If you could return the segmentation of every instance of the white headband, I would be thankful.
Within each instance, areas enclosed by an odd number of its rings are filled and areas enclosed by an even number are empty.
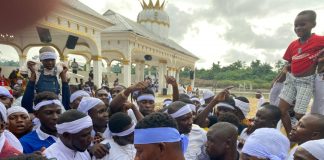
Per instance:
[[[236,109],[231,105],[226,103],[221,103],[223,102],[219,103],[215,106],[217,107],[221,107],[220,106],[224,107],[234,110]]]
[[[57,57],[56,53],[52,52],[44,52],[40,54],[39,58],[41,61],[44,60],[48,59],[52,59],[56,60],[57,58]]]
[[[239,108],[241,110],[245,117],[247,116],[250,110],[250,106],[249,103],[244,102],[238,99],[235,99],[234,97],[235,105],[235,106]]]
[[[155,101],[155,97],[151,94],[146,94],[139,96],[137,99],[138,103],[140,101],[146,100],[150,100]]]
[[[196,112],[196,106],[193,104],[186,104],[191,108],[192,112]]]
[[[7,110],[3,103],[1,101],[0,104],[0,113],[4,122],[7,122]]]
[[[73,134],[77,133],[86,128],[93,126],[92,119],[91,120],[90,116],[87,116],[82,118],[71,122],[67,122],[60,124],[56,124],[57,132],[60,134],[62,134],[66,132],[69,133]]]
[[[95,107],[97,105],[101,103],[103,104],[105,103],[101,100],[97,98],[91,97],[86,97],[82,98],[82,99],[77,109],[78,111],[88,114],[88,111]]]
[[[169,101],[164,101],[163,104],[163,106],[169,106],[172,102],[172,100],[167,100]]]
[[[200,104],[200,99],[195,97],[196,98],[191,98],[191,101],[198,101]]]
[[[14,113],[18,113],[19,112],[24,113],[30,118],[28,111],[24,108],[19,106],[13,106],[8,109],[7,110],[7,115],[9,116]]]
[[[70,96],[70,103],[72,103],[76,98],[77,100],[77,98],[82,96],[83,97],[90,97],[90,96],[87,92],[82,90],[79,90],[75,92]]]
[[[111,132],[111,135],[114,136],[120,136],[118,137],[126,136],[134,132],[136,124],[133,120],[132,122],[132,126],[128,129],[124,131],[117,133],[115,133]]]
[[[172,116],[170,117],[177,118],[184,115],[188,113],[191,113],[192,111],[192,110],[189,104],[188,104],[184,106],[180,109],[174,113],[170,114]]]
[[[46,105],[55,104],[61,107],[62,109],[63,107],[63,106],[61,102],[59,100],[55,99],[56,100],[49,100],[43,101],[39,103],[35,106],[32,108],[36,111],[40,109],[40,108],[46,106]]]

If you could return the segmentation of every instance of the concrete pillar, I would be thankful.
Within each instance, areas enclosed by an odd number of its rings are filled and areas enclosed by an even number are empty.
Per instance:
[[[102,73],[103,69],[102,64],[102,57],[98,56],[94,56],[92,57],[93,63],[93,73],[94,77],[93,81],[94,83],[97,87],[101,87],[102,81]]]
[[[180,70],[176,70],[175,77],[178,84],[179,84],[180,78],[179,79]]]
[[[139,82],[144,80],[144,70],[145,66],[144,65],[144,61],[137,61],[136,64],[135,72],[136,76],[136,80],[134,81]]]
[[[64,55],[60,57],[60,61],[64,63],[65,65],[69,67],[68,58],[68,56],[64,56]]]
[[[122,68],[123,80],[123,84],[125,87],[129,87],[131,84],[131,65],[129,60],[125,60],[123,61],[122,62],[123,66]]]
[[[167,71],[166,68],[167,70],[167,65],[166,67],[167,61],[163,60],[160,60],[159,63],[159,67],[158,65],[159,71],[159,87],[161,91],[162,94],[163,88],[167,88],[166,87],[165,77],[164,77]]]
[[[19,66],[22,67],[20,66],[25,66],[27,62],[27,56],[25,55],[19,55]]]

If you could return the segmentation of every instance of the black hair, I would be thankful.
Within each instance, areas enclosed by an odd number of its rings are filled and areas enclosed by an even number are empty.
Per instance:
[[[151,95],[155,96],[154,91],[150,88],[146,88],[146,89],[139,92],[137,96],[138,97],[141,95],[147,94],[151,94]]]
[[[316,18],[317,16],[315,11],[311,10],[303,10],[305,11],[301,11],[298,15],[298,16],[303,15],[308,15],[310,19],[312,22],[316,22]]]
[[[235,106],[235,102],[233,98],[229,98],[227,99],[221,103],[225,103],[230,105],[234,107]],[[221,105],[220,104],[220,106],[221,106]]]
[[[269,105],[266,105],[262,106],[262,107],[271,111],[272,117],[275,122],[278,123],[281,118],[281,113],[280,109],[276,106],[268,104]]]
[[[190,99],[189,95],[185,94],[186,93],[182,93],[180,94],[179,95],[179,99]]]
[[[172,99],[167,98],[166,100],[165,98],[163,102],[168,101],[172,101]]]
[[[114,133],[118,133],[124,131],[127,126],[129,126],[132,122],[132,120],[127,114],[122,112],[120,112],[113,114],[110,118],[108,124],[109,124],[108,127],[109,125],[109,130]]]
[[[232,124],[236,126],[237,127],[239,127],[240,123],[239,124],[239,119],[235,114],[228,112],[227,112],[223,114],[220,114],[217,120],[219,121],[217,122],[227,122]]]
[[[208,128],[212,126],[214,124],[218,122],[217,117],[218,116],[213,115],[212,116],[208,116],[209,121]]]
[[[57,124],[63,124],[61,123],[71,122],[85,117],[88,116],[84,113],[74,109],[70,109],[72,110],[69,110],[60,115],[58,119]]]
[[[41,92],[36,95],[34,99],[34,105],[36,105],[41,102],[45,100],[52,100],[59,99],[58,97],[54,92],[44,91],[45,92]]]
[[[246,103],[250,103],[248,99],[246,97],[240,96],[239,97],[235,97],[235,99],[237,99]]]
[[[168,114],[159,112],[155,112],[155,113],[150,114],[146,116],[141,120],[137,123],[135,128],[138,129],[153,128],[168,127],[178,129],[176,121]]]
[[[174,113],[186,105],[186,103],[181,101],[176,101],[172,103],[168,106],[168,113],[170,114]]]

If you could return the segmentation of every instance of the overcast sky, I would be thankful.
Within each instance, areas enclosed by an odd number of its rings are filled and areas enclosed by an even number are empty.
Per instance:
[[[258,59],[264,62],[270,63],[274,63],[282,57],[286,48],[292,40],[296,39],[293,29],[293,23],[296,15],[301,11],[307,9],[314,9],[317,13],[317,25],[313,32],[322,35],[324,34],[324,21],[319,21],[324,19],[324,5],[323,0],[168,0],[165,11],[169,14],[171,23],[169,37],[202,59],[195,65],[199,68],[210,68],[213,62],[220,61],[223,66],[238,60],[244,61],[248,63],[253,60]],[[101,14],[110,9],[136,21],[137,15],[142,9],[139,0],[79,0]]]

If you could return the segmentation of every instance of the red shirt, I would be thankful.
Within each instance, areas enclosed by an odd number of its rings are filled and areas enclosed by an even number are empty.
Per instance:
[[[306,71],[312,67],[316,64],[316,59],[320,52],[319,51],[324,48],[324,36],[317,36],[319,35],[312,34],[310,38],[304,43],[302,45],[299,40],[299,39],[296,40],[291,43],[287,49],[284,55],[283,59],[287,60],[291,65],[291,72],[293,75],[300,74]]]
[[[9,144],[7,140],[6,139],[3,147],[0,153],[0,158],[6,158],[15,156],[23,154]]]

